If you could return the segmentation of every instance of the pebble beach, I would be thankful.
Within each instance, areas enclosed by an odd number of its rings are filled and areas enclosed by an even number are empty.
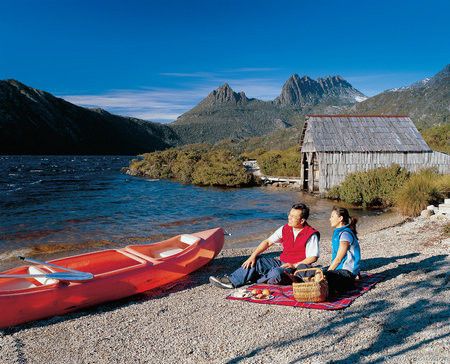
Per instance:
[[[436,215],[407,220],[397,215],[391,219],[378,221],[374,227],[360,230],[360,240],[363,257],[363,270],[371,273],[382,272],[386,278],[344,310],[326,311],[225,300],[231,290],[222,290],[208,284],[208,276],[227,273],[238,267],[253,249],[224,249],[216,259],[205,267],[183,279],[156,290],[120,301],[65,315],[30,323],[0,331],[0,363],[251,363],[449,363],[450,325],[449,260],[448,256],[450,240],[448,233],[449,218],[444,215]],[[331,255],[329,239],[322,239],[319,264],[328,264]],[[268,254],[278,254],[275,249]]]

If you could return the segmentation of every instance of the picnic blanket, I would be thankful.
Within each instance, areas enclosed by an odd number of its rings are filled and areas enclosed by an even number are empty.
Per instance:
[[[227,299],[234,300],[240,300],[262,304],[283,305],[297,307],[301,307],[313,309],[328,310],[336,310],[343,309],[349,306],[354,300],[368,291],[385,277],[381,274],[366,274],[361,276],[361,279],[355,282],[355,289],[336,296],[331,296],[324,302],[315,303],[311,302],[297,302],[293,296],[292,285],[285,286],[261,284],[255,284],[248,287],[248,290],[268,288],[273,296],[273,299],[267,300],[258,300],[250,298],[243,298],[233,297],[232,294],[226,297]]]

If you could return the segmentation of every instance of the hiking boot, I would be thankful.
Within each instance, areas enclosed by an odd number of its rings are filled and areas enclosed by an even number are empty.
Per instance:
[[[219,277],[210,276],[209,278],[209,282],[215,286],[220,288],[227,289],[233,289],[234,287],[232,283],[228,277],[227,276]]]

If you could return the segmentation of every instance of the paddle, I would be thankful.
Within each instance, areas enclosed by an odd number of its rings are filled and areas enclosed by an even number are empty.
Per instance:
[[[77,273],[53,272],[52,273],[42,274],[4,274],[0,275],[0,278],[31,278],[44,277],[50,279],[55,279],[61,281],[85,281],[90,280],[94,277],[91,273],[87,273],[81,272]]]
[[[91,273],[87,273],[72,269],[61,266],[46,262],[37,260],[31,258],[27,258],[22,256],[18,256],[18,258],[26,262],[42,265],[52,267],[70,272],[76,274],[89,274],[93,275]]]

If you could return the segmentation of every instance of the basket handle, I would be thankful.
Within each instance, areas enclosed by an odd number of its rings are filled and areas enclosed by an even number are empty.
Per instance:
[[[322,280],[323,276],[324,277],[322,269],[318,268],[307,268],[303,269],[297,269],[296,272],[301,271],[307,271],[314,270],[317,272],[315,273],[320,272],[319,274]]]

